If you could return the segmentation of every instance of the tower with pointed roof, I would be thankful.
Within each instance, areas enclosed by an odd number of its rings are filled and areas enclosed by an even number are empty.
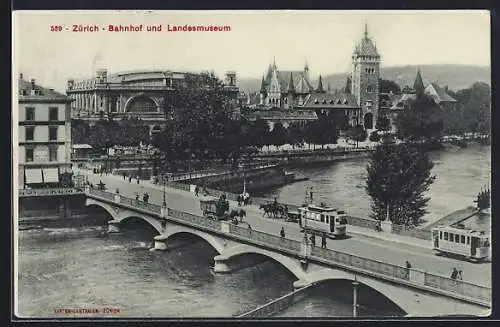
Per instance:
[[[307,80],[309,80],[309,69],[307,61],[305,62],[304,71],[304,75]]]
[[[293,109],[293,103],[295,98],[295,94],[296,92],[293,80],[293,75],[291,71],[290,73],[290,77],[287,90],[287,99],[286,103],[288,108],[291,109]]]
[[[422,78],[420,69],[418,69],[416,77],[414,82],[413,89],[414,89],[417,96],[417,97],[421,98],[424,94],[425,93],[425,89]]]
[[[368,28],[365,22],[364,31],[364,36],[356,46],[352,56],[351,92],[355,97],[357,102],[361,109],[361,115],[359,123],[364,125],[365,129],[370,129],[374,128],[378,117],[379,99],[379,90],[380,62],[381,58],[374,43],[368,34]]]
[[[322,81],[322,77],[323,76],[319,75],[319,79],[317,89],[314,91],[317,93],[325,93],[325,89],[324,91]]]
[[[265,79],[264,76],[262,78],[260,92],[260,105],[265,105],[265,101],[267,96],[267,92]]]

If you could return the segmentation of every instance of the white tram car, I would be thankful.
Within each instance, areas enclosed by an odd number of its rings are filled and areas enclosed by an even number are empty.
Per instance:
[[[311,205],[297,208],[300,216],[299,221],[301,228],[311,232],[321,234],[325,233],[327,236],[335,238],[341,238],[345,237],[346,233],[347,220],[345,212],[331,207]]]
[[[477,231],[466,228],[460,228],[448,226],[440,226],[432,229],[432,235],[433,249],[437,254],[442,253],[452,254],[464,256],[468,259],[477,261],[487,259],[490,253],[490,247],[489,236],[483,231]]]

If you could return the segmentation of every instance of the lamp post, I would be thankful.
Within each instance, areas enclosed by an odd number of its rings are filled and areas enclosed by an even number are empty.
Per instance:
[[[357,282],[356,275],[354,275],[354,281],[352,282],[353,288],[353,317],[357,317],[357,286],[360,284]]]

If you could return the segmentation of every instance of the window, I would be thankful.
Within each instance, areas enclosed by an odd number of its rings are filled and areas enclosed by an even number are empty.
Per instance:
[[[372,92],[372,87],[370,86],[367,87],[367,92],[370,93]]]
[[[33,162],[34,154],[34,149],[30,148],[27,148],[25,151],[25,161],[28,162]]]
[[[455,235],[455,243],[460,243],[460,239],[459,238],[460,235],[456,234]]]
[[[329,223],[329,216],[325,216],[325,222],[328,223]]]
[[[58,108],[56,107],[50,107],[49,110],[49,120],[52,121],[57,121],[58,119]]]
[[[325,221],[325,217],[322,213],[320,217],[321,222],[324,222]]]
[[[26,126],[25,129],[25,140],[28,141],[33,141],[34,139],[34,131],[35,127],[33,126]]]
[[[49,140],[51,141],[56,140],[58,139],[57,135],[58,127],[56,126],[49,126]]]
[[[444,232],[444,240],[448,240],[447,241],[451,238],[451,234],[449,238],[448,232]]]
[[[470,238],[471,237],[467,236],[467,245],[471,244],[470,243]]]
[[[443,235],[441,234],[443,234],[441,230],[439,233],[439,238],[442,239],[443,237]]]
[[[461,243],[464,244],[465,244],[465,236],[463,235],[461,235]]]
[[[35,108],[33,107],[26,107],[26,118],[24,118],[28,121],[32,121],[35,120]]]
[[[371,107],[372,105],[372,101],[366,101],[366,105],[367,107]]]
[[[57,154],[58,148],[56,147],[50,147],[49,150],[49,161],[57,161]]]

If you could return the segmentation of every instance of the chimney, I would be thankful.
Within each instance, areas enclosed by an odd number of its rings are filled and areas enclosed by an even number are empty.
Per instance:
[[[19,79],[22,80],[23,80],[23,73],[20,73],[19,75]]]
[[[35,90],[35,79],[31,79],[31,86],[32,90]]]

